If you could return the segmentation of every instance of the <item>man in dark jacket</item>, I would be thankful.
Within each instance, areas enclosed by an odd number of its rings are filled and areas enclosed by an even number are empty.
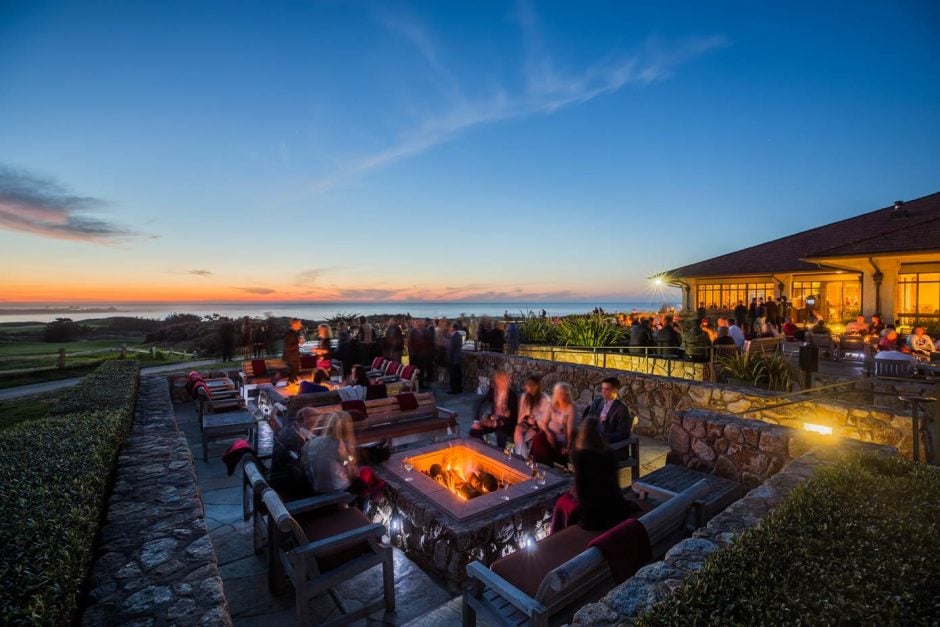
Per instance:
[[[289,327],[284,337],[283,359],[288,369],[289,382],[293,383],[298,378],[300,367],[300,356],[299,349],[301,342],[301,322],[297,319],[291,319]]]
[[[631,327],[631,335],[630,339],[631,353],[642,355],[648,352],[638,347],[651,347],[655,345],[652,333],[650,328],[648,319],[642,318]]]
[[[609,444],[631,438],[632,418],[627,406],[618,397],[620,386],[618,379],[614,377],[610,377],[603,380],[601,384],[601,397],[595,400],[585,411],[583,417],[596,417],[599,422],[601,434]]]
[[[734,309],[734,314],[736,323],[739,327],[743,327],[745,323],[747,318],[748,308],[743,302],[739,300],[737,305]]]
[[[663,327],[656,333],[656,345],[661,348],[673,348],[678,349],[682,344],[682,340],[681,336],[675,329],[673,325],[673,316],[666,315]],[[679,355],[679,350],[662,350],[661,353],[665,355]]]
[[[518,419],[519,396],[511,387],[509,374],[504,371],[497,371],[493,376],[489,390],[484,395],[477,404],[474,422],[468,434],[472,437],[482,438],[485,433],[496,433],[498,447],[505,447],[507,442],[512,440]]]
[[[449,373],[449,394],[460,394],[463,390],[462,371],[463,357],[462,353],[463,343],[463,336],[459,331],[457,323],[454,323],[451,328],[451,335],[448,342],[447,353],[447,358]]]

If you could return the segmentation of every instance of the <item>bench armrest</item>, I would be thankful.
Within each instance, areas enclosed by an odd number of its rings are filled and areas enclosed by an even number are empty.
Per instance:
[[[456,419],[459,413],[450,409],[439,406],[437,406],[437,410],[441,413],[452,419]]]
[[[337,491],[327,494],[319,495],[285,503],[285,507],[290,514],[294,515],[336,505],[349,504],[355,500],[355,495],[345,491]]]
[[[530,597],[506,580],[478,561],[474,561],[466,567],[467,576],[476,579],[484,585],[497,593],[501,597],[528,616],[543,614],[547,611],[545,607]]]
[[[634,436],[625,439],[610,443],[609,448],[614,451],[623,450],[635,445],[639,446],[639,440]]]
[[[309,543],[292,551],[297,554],[315,556],[322,553],[328,553],[347,546],[372,539],[380,539],[385,533],[385,526],[375,523],[344,532],[331,537]]]

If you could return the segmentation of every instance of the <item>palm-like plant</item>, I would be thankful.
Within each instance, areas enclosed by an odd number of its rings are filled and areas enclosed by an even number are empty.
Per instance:
[[[523,314],[521,322],[517,323],[523,343],[531,344],[551,344],[555,342],[557,334],[556,327],[549,319],[540,317],[531,312],[527,314]]]
[[[562,320],[557,326],[559,340],[566,346],[597,347],[613,346],[621,342],[624,332],[623,328],[614,325],[602,315],[593,314],[588,316],[568,317]]]
[[[733,355],[720,357],[717,362],[727,376],[750,384],[755,386],[777,391],[789,391],[795,379],[793,369],[787,358],[781,355],[770,356],[754,355],[747,353],[737,353]]]

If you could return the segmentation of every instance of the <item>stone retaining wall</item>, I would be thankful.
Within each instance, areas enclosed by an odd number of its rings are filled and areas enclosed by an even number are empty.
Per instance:
[[[833,435],[897,447],[904,456],[911,458],[913,447],[910,414],[897,409],[875,407],[871,404],[824,400],[802,403],[776,408],[765,408],[777,403],[777,394],[751,388],[737,388],[722,384],[714,384],[583,365],[548,361],[488,352],[467,352],[465,356],[464,383],[466,389],[475,389],[486,382],[497,369],[508,371],[518,386],[530,372],[543,375],[543,386],[548,388],[558,381],[565,381],[572,385],[578,402],[587,403],[597,396],[602,378],[613,376],[621,382],[621,397],[635,412],[639,420],[636,430],[643,435],[667,438],[680,410],[701,409],[727,413],[802,430],[807,423],[831,428]]]
[[[608,625],[633,624],[635,619],[681,587],[685,579],[702,568],[708,557],[713,553],[733,543],[742,532],[757,525],[798,485],[812,476],[818,466],[828,462],[811,451],[791,462],[767,482],[751,491],[712,519],[707,526],[696,531],[693,536],[680,542],[667,552],[663,560],[643,567],[634,576],[614,589],[597,602],[582,607],[574,616],[572,625],[604,626]]]
[[[141,382],[132,430],[120,450],[113,487],[92,573],[92,586],[81,624],[88,626],[123,624],[141,627],[183,624],[228,626],[232,624],[205,519],[192,457],[185,437],[177,428],[166,377],[144,376]]]

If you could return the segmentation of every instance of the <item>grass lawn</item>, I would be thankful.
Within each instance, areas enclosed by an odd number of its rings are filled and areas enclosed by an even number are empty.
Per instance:
[[[105,352],[69,357],[70,353],[120,348],[124,344],[133,347],[137,345],[136,341],[120,340],[97,340],[93,341],[78,341],[58,343],[32,341],[0,342],[0,371],[7,370],[20,370],[34,368],[52,367],[57,365],[58,354],[59,348],[64,348],[66,352],[66,366],[69,367],[100,363],[105,358],[118,356],[118,352]]]
[[[57,391],[49,393],[0,402],[0,430],[21,422],[44,417],[61,397],[67,392]]]

